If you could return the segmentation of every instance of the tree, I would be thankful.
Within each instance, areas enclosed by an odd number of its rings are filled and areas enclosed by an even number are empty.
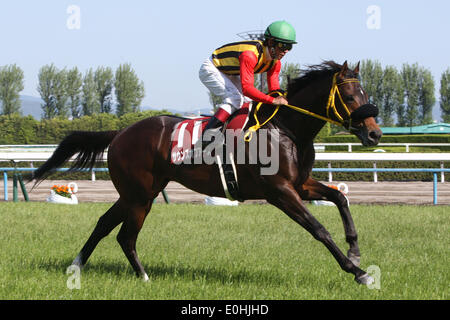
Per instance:
[[[55,105],[57,111],[57,115],[64,118],[68,118],[68,107],[67,102],[69,98],[67,92],[67,71],[64,67],[64,69],[57,72],[53,89],[55,100],[56,98]]]
[[[86,73],[83,79],[83,85],[82,90],[83,94],[82,103],[82,115],[92,115],[100,112],[100,107],[99,100],[97,94],[96,84],[95,79],[94,72],[91,67]]]
[[[44,102],[43,106],[42,104],[43,113],[42,117],[45,119],[50,119],[54,118],[57,114],[54,92],[54,88],[56,80],[56,75],[58,71],[55,66],[53,64],[44,66],[39,70],[38,79],[38,85],[37,90],[40,94],[41,98]]]
[[[381,103],[379,106],[380,112],[379,116],[384,126],[394,126],[394,116],[395,112],[403,102],[403,96],[402,81],[397,69],[393,66],[387,66],[383,71],[381,92],[383,93]]]
[[[401,74],[403,84],[405,99],[405,104],[403,108],[399,108],[400,113],[398,113],[398,124],[401,126],[407,126],[411,127],[415,125],[419,124],[419,67],[417,63],[411,65],[407,64],[403,64]]]
[[[268,92],[267,77],[263,74],[265,73],[262,73],[258,74],[254,74],[254,87],[258,89],[260,91],[266,93]]]
[[[285,64],[284,64],[280,72],[280,85],[281,89],[286,90],[287,90],[288,86],[290,80],[297,78],[300,76],[300,64],[296,63],[287,63]]]
[[[383,69],[380,62],[368,59],[362,61],[360,69],[360,73],[362,85],[369,97],[369,102],[375,104],[381,109],[383,105],[383,88],[382,84],[383,78]]]
[[[82,85],[83,81],[81,72],[77,69],[79,68],[75,67],[67,72],[67,94],[69,101],[69,107],[72,118],[77,118],[81,116],[81,112],[80,108],[82,96],[81,97],[82,89]]]
[[[450,122],[450,68],[449,68],[444,72],[442,73],[440,81],[440,107],[442,114],[442,120],[445,122]]]
[[[68,114],[67,99],[68,101],[67,78],[67,69],[59,70],[53,64],[44,66],[39,70],[38,79],[38,87],[37,89],[44,103],[42,106],[44,119],[50,119],[59,116],[66,118]]]
[[[424,68],[420,68],[419,73],[419,94],[418,98],[419,106],[419,124],[428,124],[432,123],[432,109],[436,101],[435,96],[435,89],[434,80],[431,72]]]
[[[20,113],[21,103],[19,94],[24,88],[24,73],[17,65],[13,64],[14,65],[8,65],[0,68],[0,100],[2,104],[2,108],[1,115],[10,115],[14,113]]]
[[[120,116],[126,113],[139,111],[139,107],[145,94],[143,82],[139,80],[134,70],[132,69],[130,64],[126,63],[127,64],[120,65],[116,71],[115,78],[115,88],[117,100],[117,107],[116,114]]]
[[[223,97],[218,96],[213,93],[209,91],[208,93],[210,102],[213,107],[214,112],[216,112],[218,108],[223,102]]]
[[[100,113],[110,113],[112,110],[112,91],[114,84],[114,77],[112,69],[108,67],[108,68],[100,67],[95,71],[94,78],[96,85],[97,96],[99,101],[100,109]]]

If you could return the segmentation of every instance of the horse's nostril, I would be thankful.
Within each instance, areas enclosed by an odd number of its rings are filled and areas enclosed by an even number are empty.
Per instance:
[[[369,137],[374,140],[377,141],[381,138],[382,134],[383,133],[379,130],[374,130],[369,133]]]

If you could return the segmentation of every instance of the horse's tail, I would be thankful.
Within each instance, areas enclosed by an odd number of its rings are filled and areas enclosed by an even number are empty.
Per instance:
[[[87,168],[92,169],[96,161],[102,159],[104,151],[110,144],[119,131],[106,131],[100,132],[78,131],[73,131],[62,140],[50,158],[42,165],[38,169],[34,171],[29,180],[35,180],[35,185],[40,181],[44,180],[47,176],[51,174],[53,170],[59,167],[77,153],[79,153],[69,169],[70,170]]]

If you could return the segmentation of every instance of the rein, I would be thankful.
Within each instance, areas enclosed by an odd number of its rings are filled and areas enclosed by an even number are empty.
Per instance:
[[[350,78],[343,81],[338,84],[337,81],[337,73],[335,73],[333,77],[333,81],[328,100],[326,110],[326,117],[315,113],[300,107],[295,106],[287,104],[283,105],[299,112],[316,118],[325,121],[348,128],[351,127],[351,122],[352,118],[349,109],[343,100],[339,90],[339,86],[346,83],[359,83],[359,80],[356,78]],[[244,141],[249,142],[252,138],[253,132],[255,132],[263,126],[275,116],[279,110],[280,106],[281,105],[277,105],[272,115],[265,121],[261,125],[257,117],[257,114],[260,108],[263,103],[259,102],[256,107],[254,114],[254,116],[256,123],[255,125],[249,128],[244,136]],[[348,120],[344,120],[344,119],[337,110],[335,100],[336,92],[341,103],[349,118]],[[338,121],[331,119],[330,114],[331,109],[338,120]],[[274,92],[279,96],[284,95],[278,91]]]

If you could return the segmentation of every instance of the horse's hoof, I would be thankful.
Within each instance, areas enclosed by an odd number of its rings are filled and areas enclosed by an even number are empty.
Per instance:
[[[82,259],[81,255],[78,255],[74,260],[71,265],[79,267],[81,269],[83,268]]]
[[[144,274],[140,276],[141,280],[144,282],[148,282],[149,280],[149,278],[147,274],[145,272]]]
[[[360,265],[360,256],[354,254],[349,251],[348,254],[348,259],[357,267],[361,266]]]
[[[365,273],[360,276],[359,277],[355,276],[355,281],[360,284],[366,285],[370,285],[374,283],[375,282],[374,278],[372,278],[369,274]]]

